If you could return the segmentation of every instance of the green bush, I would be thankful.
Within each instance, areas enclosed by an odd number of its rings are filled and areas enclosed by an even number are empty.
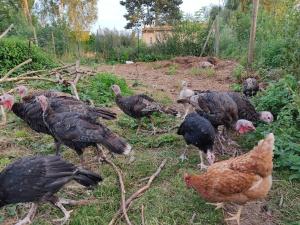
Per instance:
[[[32,62],[22,67],[20,70],[24,71],[33,70],[48,69],[57,66],[56,62],[54,61],[52,57],[47,54],[41,49],[33,45],[32,43],[30,47],[28,42],[20,39],[14,38],[5,38],[0,41],[0,76],[4,74],[11,69],[30,58],[32,59]]]
[[[115,96],[111,89],[111,85],[116,84],[120,86],[122,93],[122,95],[129,95],[133,93],[126,83],[125,79],[118,78],[118,77],[113,74],[109,73],[100,73],[102,74],[98,74],[84,82],[85,83],[80,84],[79,89],[80,89],[81,97],[83,100],[88,98],[94,101],[95,103],[100,104],[110,105],[113,101],[114,103]]]
[[[258,111],[265,110],[270,110],[275,116],[275,120],[271,125],[259,124],[255,132],[248,134],[243,140],[242,144],[246,147],[251,148],[258,140],[263,138],[268,133],[273,132],[275,135],[275,166],[282,169],[286,168],[290,169],[292,174],[290,178],[293,179],[300,179],[300,92],[296,78],[288,74],[284,79],[280,79],[277,83],[272,84],[265,92],[255,97],[254,102],[258,110]]]
[[[237,81],[241,82],[246,75],[246,71],[245,69],[242,65],[238,64],[234,69],[232,73],[232,75]]]

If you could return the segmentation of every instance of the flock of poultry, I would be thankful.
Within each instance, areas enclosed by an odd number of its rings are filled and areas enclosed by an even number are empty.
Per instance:
[[[0,95],[0,104],[26,122],[30,128],[37,132],[53,136],[57,156],[41,156],[25,157],[14,162],[6,167],[0,174],[0,207],[10,204],[24,202],[33,202],[31,209],[25,218],[19,221],[16,225],[30,224],[37,210],[37,204],[43,202],[49,202],[57,207],[63,212],[64,218],[58,220],[65,224],[70,217],[70,212],[64,208],[64,204],[68,204],[68,200],[59,198],[54,195],[67,183],[73,180],[89,188],[96,186],[102,179],[100,175],[82,168],[86,165],[82,151],[89,146],[97,147],[98,160],[104,159],[101,144],[112,153],[130,155],[132,148],[128,142],[99,122],[99,118],[112,121],[117,115],[109,109],[91,106],[67,94],[54,91],[45,91],[29,93],[26,86],[19,86],[15,88],[21,98],[21,102],[14,102],[14,96],[9,94]],[[248,153],[223,161],[215,162],[215,138],[223,149],[222,141],[229,140],[227,134],[228,130],[233,129],[241,134],[255,130],[254,123],[260,120],[269,123],[273,122],[273,115],[269,112],[257,112],[247,97],[239,93],[232,92],[198,91],[189,89],[186,82],[183,82],[183,88],[179,95],[178,103],[182,103],[185,108],[185,113],[177,134],[182,135],[187,145],[195,145],[199,150],[201,162],[199,166],[207,171],[199,175],[184,174],[184,179],[188,188],[192,187],[206,200],[219,208],[223,207],[223,202],[234,202],[239,204],[265,197],[271,187],[272,179],[274,136],[270,134]],[[126,97],[122,96],[119,86],[113,84],[112,89],[116,96],[116,103],[124,113],[138,120],[137,135],[140,131],[142,117],[148,117],[152,123],[154,135],[156,131],[151,115],[155,112],[161,112],[172,115],[177,116],[178,112],[172,108],[163,106],[147,95],[143,94]],[[60,148],[62,144],[76,151],[81,161],[80,168],[60,158]],[[240,225],[241,206],[237,214],[226,220],[236,220]],[[206,153],[209,168],[204,163],[202,152]],[[222,135],[218,130],[219,126],[224,126]],[[181,156],[182,160],[186,159],[185,155],[187,148]],[[191,106],[196,110],[189,114]]]

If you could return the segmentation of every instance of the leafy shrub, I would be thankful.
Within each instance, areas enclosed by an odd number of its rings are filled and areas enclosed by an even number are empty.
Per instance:
[[[28,42],[20,39],[14,38],[5,38],[0,41],[0,74],[4,74],[11,69],[30,58],[32,59],[32,62],[22,67],[21,70],[27,71],[30,70],[36,70],[53,68],[57,65],[53,58],[48,55],[41,49],[33,45],[29,46]]]
[[[83,84],[80,85],[80,92],[83,100],[89,98],[95,102],[95,103],[108,105],[109,104],[110,104],[114,101],[115,97],[114,93],[112,92],[111,87],[114,83],[120,86],[122,93],[122,95],[128,95],[132,94],[132,90],[130,90],[126,83],[125,79],[118,78],[116,75],[109,73],[100,73],[102,74],[98,74],[91,78]]]
[[[240,64],[238,64],[234,69],[232,73],[232,75],[237,81],[241,82],[246,75],[246,71],[244,67],[245,66],[243,66]]]
[[[256,131],[247,135],[243,140],[242,144],[246,147],[251,148],[258,140],[263,138],[268,133],[273,132],[275,135],[275,166],[278,168],[289,168],[292,172],[291,179],[300,179],[300,105],[300,92],[296,78],[288,74],[284,79],[280,79],[277,83],[271,85],[264,93],[257,96],[254,100],[258,110],[270,110],[275,116],[275,120],[271,125],[259,124]]]

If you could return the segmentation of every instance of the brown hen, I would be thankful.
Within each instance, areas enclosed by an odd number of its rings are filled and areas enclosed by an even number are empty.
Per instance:
[[[191,175],[185,174],[184,178],[187,186],[195,189],[206,201],[213,202],[219,208],[223,207],[224,202],[233,202],[241,205],[254,200],[265,198],[270,190],[272,183],[273,158],[274,140],[274,136],[271,132],[265,139],[260,141],[251,151],[243,155],[213,164],[208,168],[207,172],[200,175]],[[225,220],[236,220],[239,225],[242,206],[240,206],[237,214]]]

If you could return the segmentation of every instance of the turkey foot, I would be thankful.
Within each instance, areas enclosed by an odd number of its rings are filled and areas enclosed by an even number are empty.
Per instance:
[[[180,162],[185,162],[183,161],[188,159],[186,155],[187,150],[188,146],[187,144],[186,147],[183,152],[180,156],[179,159],[182,161]]]
[[[225,204],[222,202],[220,203],[206,203],[206,204],[214,206],[216,206],[215,210],[220,209],[224,209]]]
[[[201,169],[199,170],[205,170],[209,167],[203,163],[199,163],[201,164],[197,164],[197,167]]]
[[[64,207],[62,202],[64,202],[64,200],[59,200],[59,201],[55,203],[56,208],[57,207],[63,212],[64,216],[63,218],[59,219],[53,220],[53,222],[61,222],[62,225],[66,223],[69,220],[70,216],[70,215],[73,210],[67,211]]]
[[[209,167],[206,165],[205,165],[203,161],[205,161],[203,159],[203,155],[202,151],[199,151],[200,160],[200,164],[197,165],[198,168],[200,168],[200,170],[205,170]]]
[[[36,203],[32,203],[31,207],[28,213],[25,218],[21,220],[17,223],[16,224],[16,225],[20,225],[31,224],[32,220],[34,217],[35,216],[38,205]]]
[[[182,153],[179,158],[181,161],[182,162],[183,162],[188,159],[186,155],[187,154]]]
[[[228,213],[230,216],[233,216],[224,220],[227,220],[225,221],[230,220],[236,220],[237,224],[240,225],[240,219],[242,208],[242,206],[239,206],[238,212],[236,214]]]

